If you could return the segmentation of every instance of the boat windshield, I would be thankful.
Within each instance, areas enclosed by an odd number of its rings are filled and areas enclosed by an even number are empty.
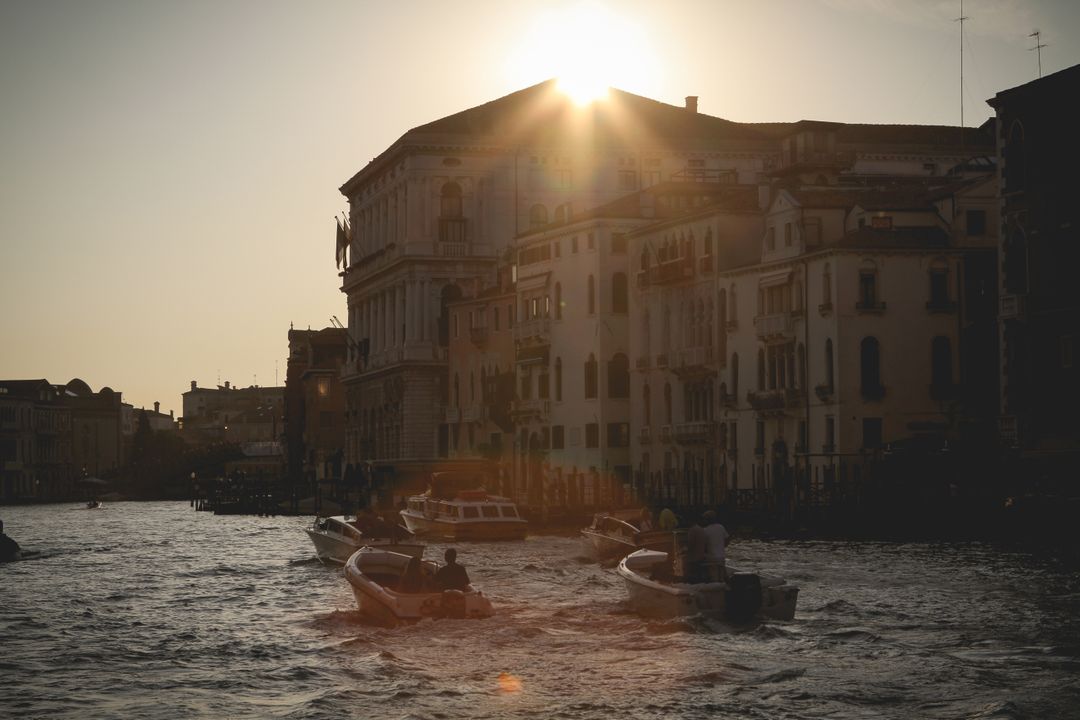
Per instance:
[[[482,513],[485,518],[495,518],[499,517],[498,507],[493,505],[483,505],[482,508]]]
[[[479,509],[475,506],[464,506],[463,509],[464,518],[469,519],[474,519],[479,517]]]
[[[503,517],[510,517],[514,518],[518,517],[518,515],[515,506],[511,505],[504,505],[500,506]]]

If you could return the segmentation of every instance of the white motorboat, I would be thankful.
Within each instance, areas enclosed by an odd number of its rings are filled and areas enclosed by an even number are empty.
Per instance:
[[[675,535],[672,531],[656,531],[640,532],[637,527],[613,513],[599,513],[594,516],[592,525],[581,530],[582,536],[588,541],[598,558],[621,558],[630,553],[640,549],[648,549],[667,552],[677,546]]]
[[[453,541],[468,540],[511,540],[524,539],[528,523],[519,515],[516,505],[508,498],[490,494],[483,487],[484,478],[457,472],[438,472],[432,474],[431,485],[427,492],[409,497],[406,508],[399,512],[407,528],[416,535],[432,535]]]
[[[640,550],[626,556],[616,570],[625,583],[633,609],[643,615],[667,618],[700,614],[741,622],[763,617],[788,621],[794,617],[799,589],[780,578],[756,573],[742,572],[728,565],[726,582],[686,583],[674,579],[668,553],[650,550]]]
[[[406,555],[372,547],[364,547],[353,554],[345,564],[344,574],[352,589],[360,611],[375,620],[388,624],[430,617],[487,618],[495,613],[492,605],[482,592],[470,585],[464,590],[436,590],[434,578],[439,565],[429,560],[420,561],[425,589],[418,592],[405,592],[401,586],[402,576],[411,558]]]
[[[409,556],[422,557],[425,548],[424,544],[402,542],[390,537],[375,537],[365,534],[358,528],[355,520],[350,520],[345,516],[334,516],[330,517],[316,517],[313,525],[305,530],[315,546],[316,554],[320,560],[344,564],[355,551],[365,546],[372,546],[389,550]]]

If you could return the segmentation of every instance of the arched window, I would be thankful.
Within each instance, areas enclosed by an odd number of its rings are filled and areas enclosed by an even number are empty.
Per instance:
[[[727,292],[724,288],[719,291],[718,304],[718,317],[722,325],[727,322],[728,317],[727,312]]]
[[[765,390],[766,374],[766,361],[764,349],[759,349],[757,360],[757,388],[760,392]]]
[[[455,373],[454,378],[453,388],[454,398],[454,407],[460,407],[460,384],[459,377],[458,373]]]
[[[714,317],[713,312],[714,308],[712,299],[710,296],[706,305],[705,328],[705,345],[710,348],[713,344]]]
[[[557,282],[554,287],[555,303],[555,320],[562,320],[562,310],[561,287],[561,283]]]
[[[628,289],[627,276],[621,272],[613,274],[612,283],[612,312],[618,314],[624,314],[628,312]]]
[[[596,398],[598,390],[598,365],[594,355],[590,354],[584,366],[584,395],[586,399]]]
[[[649,309],[646,307],[642,310],[641,319],[641,353],[643,357],[649,357],[651,353],[651,326]]]
[[[731,361],[732,394],[736,401],[738,400],[739,388],[739,366],[738,355],[737,353],[733,353]]]
[[[590,275],[588,277],[587,289],[588,295],[587,302],[588,314],[595,314],[596,309],[595,304],[596,306],[595,281],[594,276]]]
[[[651,413],[651,393],[649,384],[645,382],[643,389],[643,410],[644,414],[643,419],[643,426],[647,427],[650,425]]]
[[[952,365],[951,344],[949,338],[942,336],[933,338],[931,351],[932,357],[932,387],[937,390],[946,390],[952,386]]]
[[[554,223],[561,223],[565,222],[566,218],[566,208],[565,204],[561,204],[556,206],[554,214]]]
[[[806,389],[806,357],[805,346],[800,342],[797,347],[797,387],[801,389]]]
[[[873,337],[867,337],[862,340],[860,348],[861,391],[864,397],[871,399],[879,399],[883,393],[880,374],[880,348],[878,340]]]
[[[616,353],[608,364],[608,397],[614,399],[629,398],[630,390],[629,358],[624,354]]]
[[[475,404],[475,389],[476,391],[475,382],[475,374],[470,370],[470,402]]]
[[[640,258],[640,270],[647,272],[649,269],[650,263],[649,258],[648,251],[647,247],[643,247]]]
[[[704,240],[704,256],[711,256],[713,253],[713,238],[712,231],[711,227],[707,228]]]
[[[826,340],[825,347],[825,383],[830,393],[834,391],[834,373],[833,344],[831,338]]]
[[[532,228],[537,228],[547,224],[547,210],[545,206],[541,204],[536,204],[531,207],[529,216],[530,226]]]
[[[460,218],[463,216],[462,209],[462,191],[460,186],[454,182],[448,182],[442,186],[440,193],[440,218]]]
[[[859,274],[859,296],[857,308],[864,309],[873,309],[878,307],[879,290],[878,285],[878,274],[876,266],[873,261],[867,260],[860,265]]]
[[[561,357],[557,357],[555,360],[555,367],[554,371],[555,377],[555,401],[562,401],[562,364]]]
[[[822,281],[822,304],[827,306],[831,305],[831,298],[832,294],[831,289],[831,273],[830,264],[826,263],[824,267]]]
[[[665,424],[671,425],[672,420],[672,392],[670,383],[665,383],[664,391],[665,415]]]

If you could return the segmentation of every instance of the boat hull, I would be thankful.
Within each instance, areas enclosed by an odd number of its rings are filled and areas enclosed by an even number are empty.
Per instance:
[[[315,548],[317,557],[322,561],[344,564],[352,554],[362,547],[367,546],[375,547],[418,558],[422,557],[426,546],[422,544],[402,543],[397,543],[387,539],[365,539],[358,544],[342,538],[307,528],[306,531]]]
[[[453,541],[521,540],[527,535],[527,522],[519,519],[480,520],[475,521],[465,520],[446,520],[439,518],[432,519],[416,513],[402,511],[401,515],[408,530],[417,535],[431,536]]]
[[[350,585],[359,610],[370,619],[383,624],[393,624],[417,620],[427,617],[487,618],[495,613],[490,602],[482,592],[471,587],[466,591],[451,590],[438,592],[401,593],[396,590],[394,579],[399,577],[410,557],[397,553],[366,547],[353,554],[345,564],[345,576]],[[434,575],[434,563],[428,562],[425,572]]]
[[[618,573],[626,585],[630,606],[640,614],[651,617],[672,618],[700,614],[715,617],[741,616],[788,620],[794,617],[799,589],[778,578],[762,575],[741,573],[729,567],[729,583],[687,583],[652,580],[650,574],[656,564],[666,562],[666,553],[643,550],[631,554],[619,564]],[[729,608],[728,603],[733,598],[732,591],[736,575],[757,578],[751,582],[754,587],[752,606],[746,606],[747,596],[735,597],[735,606]]]

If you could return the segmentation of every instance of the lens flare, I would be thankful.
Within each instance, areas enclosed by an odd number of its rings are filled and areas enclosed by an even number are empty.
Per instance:
[[[519,693],[522,689],[522,682],[518,677],[506,672],[501,672],[498,677],[499,690],[503,693]]]

